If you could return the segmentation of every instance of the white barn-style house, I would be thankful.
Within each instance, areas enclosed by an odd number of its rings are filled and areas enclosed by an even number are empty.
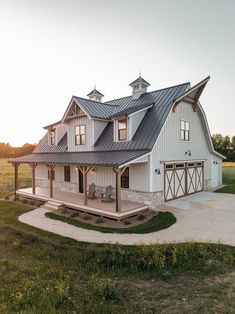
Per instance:
[[[132,95],[118,99],[102,102],[104,95],[95,88],[84,98],[73,96],[61,120],[45,127],[46,133],[31,155],[18,158],[10,161],[15,166],[15,184],[16,194],[42,199],[51,202],[51,206],[57,202],[62,203],[69,207],[101,212],[108,211],[120,214],[129,211],[141,210],[146,207],[154,208],[167,201],[205,190],[211,190],[222,183],[222,161],[224,157],[214,150],[206,117],[201,105],[199,99],[208,81],[209,77],[192,87],[188,83],[148,92],[149,83],[140,77],[130,84]],[[30,164],[32,168],[32,189],[18,189],[18,166],[23,163]],[[113,188],[113,202],[107,203],[101,201],[101,195],[110,184]],[[95,184],[95,200],[89,199],[87,193],[92,182]]]

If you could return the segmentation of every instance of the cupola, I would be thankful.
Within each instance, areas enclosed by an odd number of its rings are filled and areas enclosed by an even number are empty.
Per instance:
[[[99,101],[97,102],[102,102],[102,98],[105,96],[97,90],[95,85],[94,88],[89,94],[86,95],[88,96],[90,100]]]
[[[141,77],[141,73],[140,75],[136,80],[128,85],[132,87],[132,99],[139,99],[141,95],[147,92],[147,87],[148,87],[151,85]]]

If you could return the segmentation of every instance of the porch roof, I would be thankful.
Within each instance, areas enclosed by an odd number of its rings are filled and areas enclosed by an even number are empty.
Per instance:
[[[148,153],[150,150],[133,150],[131,151],[107,151],[99,152],[95,151],[89,152],[76,152],[54,153],[42,153],[32,154],[24,156],[9,160],[8,162],[14,164],[20,163],[41,164],[70,164],[88,166],[117,167],[128,163],[135,160],[140,157]]]

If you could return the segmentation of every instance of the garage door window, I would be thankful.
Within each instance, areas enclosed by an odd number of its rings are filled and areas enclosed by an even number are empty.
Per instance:
[[[181,128],[180,132],[181,140],[184,141],[189,141],[190,137],[190,125],[188,121],[182,120],[181,121]]]

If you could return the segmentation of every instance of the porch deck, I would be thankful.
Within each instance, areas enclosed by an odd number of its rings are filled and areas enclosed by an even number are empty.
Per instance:
[[[54,190],[53,193],[53,198],[48,197],[48,189],[39,187],[36,187],[34,195],[32,192],[32,188],[29,188],[17,190],[17,195],[19,195],[34,199],[45,201],[52,201],[54,200],[60,202],[66,207],[86,212],[91,213],[110,218],[115,219],[121,220],[134,215],[147,209],[149,207],[139,203],[123,200],[121,200],[121,212],[116,212],[115,202],[101,202],[101,198],[92,199],[88,199],[87,205],[83,205],[83,194],[77,194],[69,192]]]

